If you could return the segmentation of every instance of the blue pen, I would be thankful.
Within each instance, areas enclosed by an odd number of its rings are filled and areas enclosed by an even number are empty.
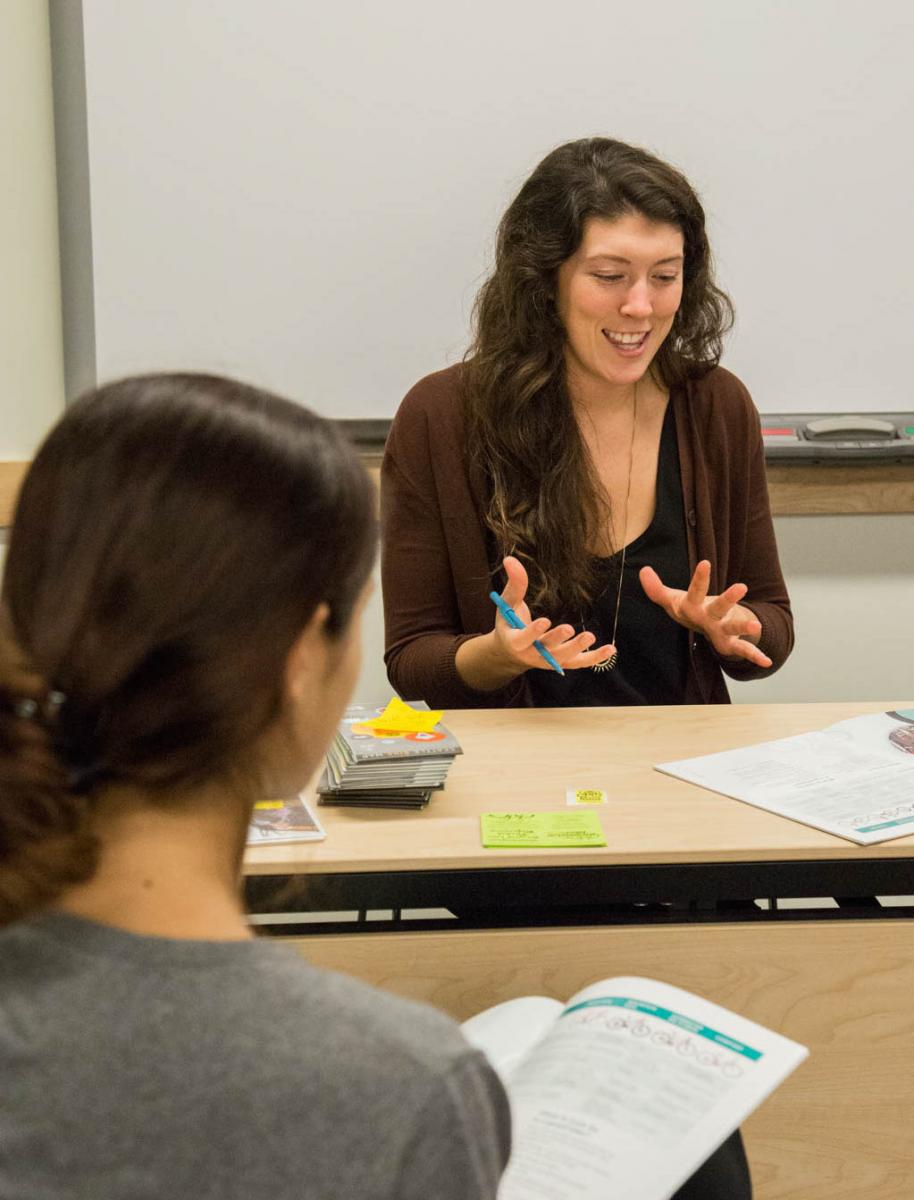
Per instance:
[[[501,595],[492,590],[490,597],[495,604],[501,614],[510,626],[515,629],[523,629],[527,627],[513,609],[506,603]],[[543,645],[539,640],[534,640],[533,647],[557,673],[564,676],[564,670],[555,658]]]

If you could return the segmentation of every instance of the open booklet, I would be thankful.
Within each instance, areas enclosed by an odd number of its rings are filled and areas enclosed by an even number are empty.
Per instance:
[[[539,996],[505,1002],[476,1016],[462,1025],[465,1037],[484,1052],[504,1082],[510,1099],[514,1130],[512,1156],[498,1192],[501,1200],[667,1200],[808,1054],[806,1048],[688,992],[644,978],[622,977],[601,981],[577,993],[566,1005]]]
[[[818,731],[695,758],[658,764],[657,770],[863,845],[881,842],[914,833],[914,708],[850,718]]]

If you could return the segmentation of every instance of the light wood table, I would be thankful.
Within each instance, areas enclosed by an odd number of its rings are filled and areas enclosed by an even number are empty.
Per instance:
[[[832,884],[819,891],[831,863],[848,896],[873,892],[873,862],[887,863],[876,892],[895,890],[891,863],[908,864],[914,857],[914,836],[865,848],[655,772],[653,764],[741,746],[813,730],[861,713],[885,710],[905,701],[880,704],[786,704],[577,709],[469,710],[449,712],[445,718],[466,751],[456,759],[445,787],[423,812],[321,808],[328,835],[326,842],[252,848],[245,859],[248,875],[323,875],[413,873],[430,877],[447,872],[472,873],[482,887],[481,875],[532,871],[545,878],[551,870],[593,872],[592,868],[667,868],[662,874],[680,879],[692,864],[718,868],[729,886],[751,864],[768,881],[778,881],[777,864],[802,863],[802,875],[786,870],[783,878],[815,877],[817,890],[810,892],[767,891],[755,882],[745,896],[837,894]],[[609,792],[610,804],[600,809],[607,836],[607,847],[563,850],[483,850],[479,837],[479,814],[491,811],[544,811],[563,808],[568,787],[601,787]],[[865,879],[865,892],[845,889]],[[619,899],[644,899],[619,892]]]
[[[757,1200],[907,1200],[914,1192],[914,1160],[906,1133],[914,1098],[914,917],[911,909],[828,909],[720,912],[714,902],[722,896],[914,895],[914,837],[863,848],[659,774],[652,764],[807,731],[861,713],[911,705],[833,704],[591,710],[464,711],[446,716],[464,747],[444,791],[421,813],[321,808],[327,842],[249,850],[245,866],[253,899],[269,909],[269,894],[292,880],[294,909],[395,908],[482,903],[495,910],[475,927],[441,921],[314,926],[312,934],[287,939],[314,964],[343,971],[402,995],[435,1003],[460,1020],[500,1000],[533,993],[565,999],[581,986],[614,973],[657,977],[707,996],[810,1046],[811,1058],[745,1125]],[[611,796],[602,813],[608,847],[573,851],[483,851],[477,822],[481,811],[561,809],[569,786],[602,786]],[[620,900],[676,900],[675,909],[614,914],[605,905]],[[567,906],[586,902],[596,907],[590,915],[569,912]],[[542,920],[528,910],[538,903],[549,907]]]

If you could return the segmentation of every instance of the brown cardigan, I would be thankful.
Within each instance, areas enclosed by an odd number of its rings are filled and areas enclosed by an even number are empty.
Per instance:
[[[498,691],[482,692],[468,687],[456,672],[455,657],[460,642],[492,629],[495,611],[487,593],[500,583],[501,565],[484,523],[484,482],[477,464],[467,461],[458,365],[424,378],[406,395],[392,424],[382,467],[382,582],[385,617],[385,659],[391,684],[407,699],[424,699],[433,707],[507,707],[533,704],[525,674]],[[745,602],[762,622],[761,649],[774,661],[768,671],[740,660],[721,660],[703,637],[691,635],[686,702],[727,703],[729,699],[722,671],[739,680],[764,676],[782,665],[793,647],[793,620],[777,553],[768,496],[758,414],[742,382],[720,366],[701,379],[676,388],[670,393],[676,419],[691,570],[701,558],[711,560],[711,594],[738,580],[749,586]]]

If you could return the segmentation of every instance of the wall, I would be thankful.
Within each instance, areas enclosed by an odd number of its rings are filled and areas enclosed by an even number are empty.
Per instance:
[[[792,599],[797,631],[797,646],[785,666],[769,679],[729,686],[736,703],[848,700],[912,700],[914,692],[914,515],[780,517],[775,522],[782,564]],[[364,636],[365,662],[355,697],[367,701],[386,698],[390,693],[383,666],[383,625],[378,588],[365,616]]]
[[[728,344],[727,364],[748,383],[762,412],[908,410],[914,241],[907,237],[914,168],[908,145],[914,97],[914,7],[905,0],[768,0],[760,4],[715,0],[655,0],[646,11],[622,0],[463,0],[459,7],[418,0],[346,4],[295,3],[288,0],[82,0],[97,364],[100,378],[148,367],[193,366],[236,372],[338,417],[386,417],[417,378],[460,357],[466,342],[466,315],[490,256],[496,221],[508,199],[547,149],[569,139],[601,132],[646,145],[683,167],[704,198],[721,282],[734,296],[740,320]]]
[[[48,15],[42,0],[2,0],[0,7],[0,159],[6,183],[0,191],[0,413],[0,459],[27,459],[63,406],[63,376]],[[735,701],[911,698],[914,694],[914,573],[910,552],[914,542],[914,516],[784,517],[776,521],[783,564],[794,603],[798,632],[798,647],[785,668],[770,680],[732,687]],[[365,622],[365,664],[357,691],[362,699],[384,698],[389,692],[382,661],[383,634],[379,591],[375,592]]]
[[[775,523],[781,560],[793,604],[797,634],[796,650],[782,669],[768,680],[731,685],[731,695],[736,702],[912,699],[914,695],[914,587],[914,514],[858,516],[797,516],[776,518]]]
[[[48,8],[42,0],[4,0],[0,5],[0,168],[4,180],[0,192],[0,461],[30,458],[44,433],[63,408],[63,363]]]

